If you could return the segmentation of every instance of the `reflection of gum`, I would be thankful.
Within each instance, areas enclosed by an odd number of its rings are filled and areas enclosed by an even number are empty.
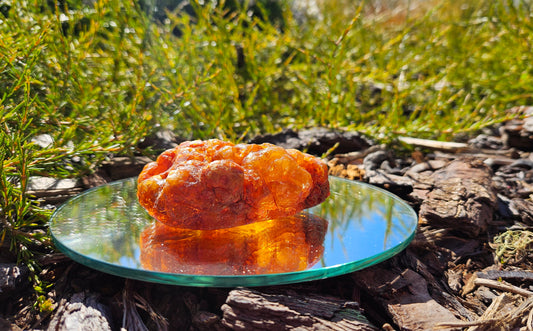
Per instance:
[[[143,231],[141,235],[141,263],[144,268],[156,271],[189,274],[220,275],[246,275],[289,272],[305,270],[315,264],[322,256],[324,249],[323,244],[328,225],[327,221],[317,216],[302,213],[294,216],[254,223],[227,229],[215,230],[193,230],[173,228],[157,222]]]

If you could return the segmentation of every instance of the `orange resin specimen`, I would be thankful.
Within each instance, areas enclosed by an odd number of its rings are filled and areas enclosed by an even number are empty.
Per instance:
[[[208,230],[228,228],[271,219],[290,216],[324,201],[329,195],[328,169],[326,163],[315,157],[296,150],[282,148],[271,144],[237,144],[214,139],[203,141],[189,141],[162,153],[155,162],[148,163],[139,176],[137,193],[140,204],[155,218],[166,225],[185,229]]]
[[[186,274],[221,275],[246,275],[290,272],[304,270],[310,267],[320,260],[324,250],[323,244],[328,224],[326,220],[316,216],[302,213],[297,215],[225,229],[215,230],[191,230],[168,227],[158,221],[143,231],[140,241],[141,254],[140,258],[143,268],[156,271]]]

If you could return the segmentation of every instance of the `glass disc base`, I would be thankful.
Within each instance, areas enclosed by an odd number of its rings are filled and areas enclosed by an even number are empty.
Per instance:
[[[414,237],[417,225],[417,215],[407,203],[389,192],[367,184],[330,176],[330,196],[325,202],[306,211],[315,219],[324,219],[325,223],[312,223],[307,216],[299,220],[290,220],[289,231],[266,221],[254,228],[236,229],[216,234],[216,239],[212,239],[212,234],[168,231],[157,232],[158,223],[139,205],[136,194],[136,178],[114,182],[91,189],[67,201],[55,211],[50,220],[50,228],[53,240],[58,249],[74,260],[89,267],[118,276],[152,282],[188,286],[200,286],[223,287],[276,285],[322,279],[341,275],[365,268],[390,258],[404,249]],[[227,242],[235,233],[242,234],[244,244]],[[322,224],[317,231],[314,224]]]

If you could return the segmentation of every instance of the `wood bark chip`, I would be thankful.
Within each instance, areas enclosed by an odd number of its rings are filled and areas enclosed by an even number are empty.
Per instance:
[[[427,283],[426,288],[422,287],[422,290],[431,293],[432,298],[443,307],[453,312],[455,316],[460,316],[464,319],[471,320],[475,319],[476,315],[464,307],[462,299],[448,293],[446,287],[441,279],[435,277],[426,264],[417,258],[415,253],[408,248],[405,254],[401,254],[397,256],[390,261],[392,263],[399,263],[399,266],[409,268],[424,278]],[[397,275],[402,275],[401,271],[395,268],[394,270]]]
[[[528,152],[533,146],[533,114],[530,108],[524,121],[518,119],[504,124],[502,136],[479,137],[475,143],[446,143],[402,138],[403,142],[416,147],[411,157],[396,157],[392,151],[384,146],[374,145],[362,135],[317,129],[304,132],[285,131],[281,134],[263,138],[265,142],[274,142],[333,156],[328,163],[332,175],[358,180],[383,187],[405,199],[419,212],[420,225],[415,239],[406,251],[383,263],[335,280],[321,281],[304,289],[298,286],[272,287],[262,292],[247,289],[223,290],[176,287],[138,282],[124,285],[120,279],[109,284],[109,277],[94,271],[83,272],[77,269],[68,273],[64,282],[56,282],[57,296],[71,298],[60,300],[49,325],[49,330],[84,329],[107,329],[122,326],[129,330],[138,329],[223,330],[228,328],[239,329],[306,330],[317,329],[340,330],[375,330],[364,315],[385,330],[426,330],[440,327],[490,330],[495,325],[519,325],[524,329],[533,331],[533,302],[530,246],[525,246],[525,253],[502,264],[501,259],[493,260],[496,233],[506,227],[526,233],[533,223],[533,153]],[[85,189],[123,178],[135,176],[150,159],[145,157],[114,157],[71,187],[32,187],[29,193],[43,203],[57,204]],[[51,320],[40,315],[36,319],[31,303],[18,303],[26,291],[17,291],[18,301],[10,300],[14,292],[8,287],[0,287],[0,313],[6,319],[0,328],[14,322],[25,329],[32,325],[47,329],[43,323]],[[53,270],[58,265],[65,267],[65,257],[44,255],[39,261],[46,269]],[[366,310],[360,309],[357,303],[345,301],[347,284],[353,285],[355,279],[357,295],[352,295]],[[108,310],[101,302],[111,302],[114,322],[106,315]],[[161,138],[161,142],[170,146],[179,141],[170,136]],[[29,285],[24,275],[24,282],[17,285],[16,289]],[[66,273],[48,272],[48,277]],[[337,298],[321,296],[317,293],[327,293]],[[148,145],[155,147],[157,142],[147,140]],[[80,292],[71,297],[64,294]]]
[[[479,278],[495,280],[502,279],[517,279],[533,281],[533,271],[529,271],[517,269],[518,270],[486,270],[479,272],[475,275]]]
[[[515,198],[511,200],[510,206],[516,210],[522,221],[524,223],[528,225],[533,225],[533,200],[527,200]]]
[[[283,294],[269,294],[243,288],[239,288],[230,292],[226,302],[222,307],[223,316],[222,323],[227,327],[237,330],[377,330],[362,314],[357,303],[343,300],[336,298],[317,295]]]
[[[501,321],[502,317],[509,314],[516,308],[515,303],[517,302],[517,298],[508,294],[504,293],[494,299],[491,304],[488,308],[479,319],[481,321],[493,319],[496,319],[496,322]],[[475,326],[468,329],[468,331],[479,331],[484,329],[478,326]],[[505,330],[507,326],[500,326],[500,330]],[[497,323],[492,323],[493,327]]]
[[[422,224],[427,224],[439,228],[451,228],[469,237],[476,237],[485,230],[492,221],[494,209],[497,202],[497,196],[492,186],[490,169],[482,163],[475,161],[456,160],[451,162],[445,167],[435,172],[433,176],[433,188],[427,195],[420,208],[420,220]]]
[[[58,331],[79,330],[100,330],[104,331],[113,329],[111,323],[110,313],[108,311],[108,307],[99,302],[96,296],[92,295],[87,296],[83,293],[76,293],[68,300],[62,300],[59,307],[51,321],[46,331],[60,330]]]
[[[460,321],[448,310],[434,300],[430,295],[428,291],[428,283],[421,275],[410,269],[405,269],[400,275],[399,273],[377,266],[353,273],[354,280],[361,286],[371,293],[376,301],[383,306],[396,324],[400,326],[402,330],[430,330],[440,323],[454,323]]]

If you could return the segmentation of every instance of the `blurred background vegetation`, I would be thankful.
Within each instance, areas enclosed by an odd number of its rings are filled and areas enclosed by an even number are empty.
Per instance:
[[[287,128],[318,126],[360,131],[379,141],[389,142],[399,135],[446,140],[461,140],[484,128],[507,119],[506,109],[519,105],[531,105],[533,98],[533,30],[531,1],[477,0],[444,1],[352,0],[317,1],[257,0],[253,2],[199,0],[176,5],[167,0],[96,0],[78,1],[0,0],[0,240],[23,260],[32,262],[36,247],[49,247],[46,224],[51,212],[26,194],[30,176],[77,177],[93,172],[109,155],[133,155],[144,152],[137,144],[156,130],[170,129],[183,139],[220,138],[238,142],[261,133],[274,132]],[[311,3],[306,8],[297,8],[296,3]]]

